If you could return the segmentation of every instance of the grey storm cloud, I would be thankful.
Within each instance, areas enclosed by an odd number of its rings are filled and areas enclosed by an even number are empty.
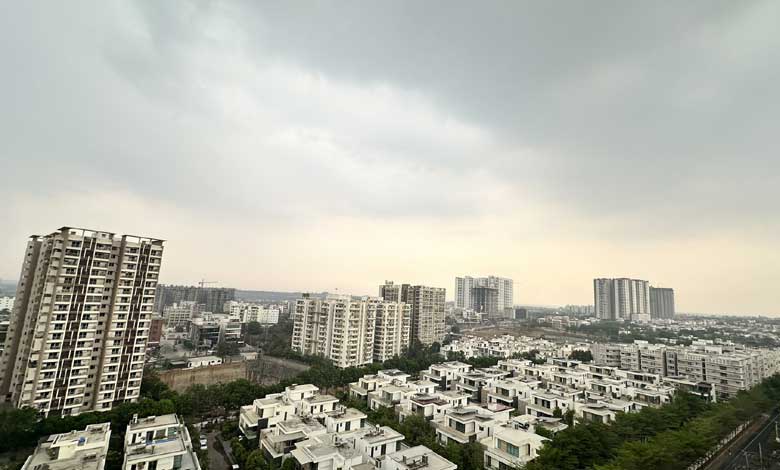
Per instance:
[[[584,277],[602,268],[585,255],[597,249],[584,243],[647,243],[657,250],[685,250],[697,240],[723,235],[713,246],[729,247],[727,240],[745,241],[731,255],[751,261],[738,269],[752,273],[760,263],[755,251],[778,239],[780,187],[778,140],[780,64],[779,3],[771,1],[640,2],[636,1],[456,2],[451,1],[323,2],[144,1],[6,2],[0,6],[0,174],[0,199],[20,208],[35,208],[50,202],[117,200],[157,218],[173,207],[193,220],[222,224],[262,221],[280,230],[318,218],[340,217],[351,221],[340,242],[349,248],[372,237],[374,221],[408,237],[450,237],[437,245],[449,256],[492,236],[502,241],[563,240],[581,263]],[[542,266],[551,257],[566,265],[552,244],[537,252]],[[46,229],[42,227],[13,227],[13,237]],[[627,265],[632,262],[632,246],[621,245]],[[514,263],[500,253],[492,266]],[[442,266],[453,261],[442,254],[436,259]]]
[[[243,190],[222,183],[241,174],[263,200],[292,198],[284,190],[296,178],[321,194],[318,201],[331,209],[372,213],[468,214],[479,210],[479,186],[504,186],[517,197],[533,197],[579,208],[589,214],[632,217],[644,211],[680,227],[717,224],[719,217],[765,218],[780,194],[780,160],[775,156],[780,35],[774,34],[780,7],[776,2],[687,2],[681,5],[652,2],[498,2],[485,5],[468,2],[250,2],[226,4],[167,2],[110,3],[83,9],[32,3],[4,17],[6,72],[0,80],[7,96],[3,129],[6,155],[17,155],[32,165],[77,165],[87,175],[146,190],[167,198],[196,198],[205,192],[214,205],[244,205]],[[441,115],[485,131],[484,141],[465,148],[422,129],[375,128],[355,129],[332,122],[362,117],[308,106],[325,105],[308,96],[295,100],[296,90],[276,94],[277,83],[263,81],[277,63],[353,87],[390,87],[424,97]],[[328,128],[326,135],[302,135],[338,147],[334,159],[313,159],[303,150],[237,157],[229,144],[263,132],[261,123],[222,120],[210,101],[216,72],[203,63],[238,51],[247,63],[228,71],[224,86],[242,86],[259,107],[268,106],[271,122],[276,114],[309,128]],[[340,166],[345,162],[356,167],[345,174]],[[223,30],[237,39],[222,41]],[[394,186],[387,180],[397,170]]]

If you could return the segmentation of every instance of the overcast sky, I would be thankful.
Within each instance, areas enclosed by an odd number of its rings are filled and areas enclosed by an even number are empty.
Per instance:
[[[0,205],[0,278],[17,279],[26,237],[68,225],[165,238],[162,281],[193,284],[202,278],[238,288],[373,294],[385,279],[446,287],[450,299],[456,274],[497,275],[515,278],[515,302],[537,304],[592,303],[593,277],[635,277],[676,289],[678,311],[778,313],[780,266],[780,90],[780,1],[601,2],[165,2],[151,1],[3,2],[0,6]]]

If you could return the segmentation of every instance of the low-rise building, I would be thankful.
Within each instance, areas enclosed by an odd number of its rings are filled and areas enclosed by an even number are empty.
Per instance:
[[[402,450],[388,455],[380,462],[380,470],[457,470],[457,465],[424,446],[420,445]]]
[[[88,470],[100,470],[104,468],[111,433],[110,423],[90,424],[82,431],[72,431],[67,433],[51,435],[37,446],[34,452],[23,464],[22,470],[69,470],[73,469]]]
[[[134,418],[128,425],[125,433],[123,470],[166,470],[183,469],[200,470],[199,462],[193,449],[190,436],[186,427],[175,414],[159,416],[152,416],[145,418]]]
[[[494,435],[481,441],[486,449],[484,455],[484,468],[489,469],[496,469],[501,470],[521,467],[537,457],[539,450],[548,439],[533,433],[520,429],[508,424],[494,430]]]

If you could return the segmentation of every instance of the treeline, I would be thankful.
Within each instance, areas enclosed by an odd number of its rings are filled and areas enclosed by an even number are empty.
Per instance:
[[[657,433],[649,440],[624,442],[617,450],[614,457],[604,465],[597,467],[598,470],[637,470],[651,468],[683,470],[704,456],[741,423],[754,419],[763,413],[776,409],[780,395],[780,376],[774,375],[749,391],[741,392],[734,399],[714,405],[710,409],[675,429],[668,429]]]
[[[748,392],[741,392],[732,400],[715,404],[709,403],[698,397],[684,392],[678,392],[670,404],[657,408],[646,408],[637,413],[621,413],[611,425],[588,422],[580,423],[559,433],[541,449],[538,457],[526,466],[526,470],[574,470],[583,469],[606,470],[639,470],[651,468],[670,470],[683,470],[708,453],[717,442],[735,429],[739,424],[775,407],[780,397],[780,376],[773,376]]]

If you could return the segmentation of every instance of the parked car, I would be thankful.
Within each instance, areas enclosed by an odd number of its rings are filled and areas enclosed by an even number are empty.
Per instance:
[[[207,449],[208,445],[208,443],[206,437],[201,437],[200,440],[200,448],[203,450]]]

